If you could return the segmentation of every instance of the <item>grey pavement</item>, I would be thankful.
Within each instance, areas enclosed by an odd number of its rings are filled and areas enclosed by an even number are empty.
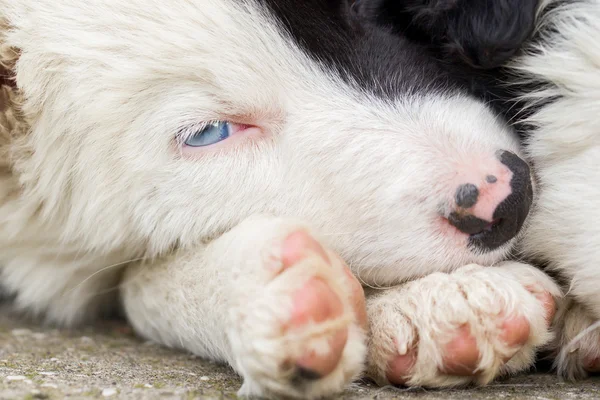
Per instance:
[[[227,367],[203,360],[180,351],[171,350],[136,338],[126,325],[112,322],[78,330],[59,330],[41,327],[10,316],[0,309],[0,399],[165,399],[234,399],[242,381]],[[524,374],[480,388],[445,390],[438,391],[418,389],[379,388],[368,382],[356,383],[337,399],[455,399],[459,400],[474,399],[600,399],[600,377],[576,383],[561,382],[557,377],[549,374]]]

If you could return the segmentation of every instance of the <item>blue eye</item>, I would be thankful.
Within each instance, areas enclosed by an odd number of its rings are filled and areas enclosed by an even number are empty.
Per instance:
[[[207,125],[202,129],[197,131],[189,137],[187,139],[184,144],[191,147],[199,147],[210,146],[228,138],[231,133],[231,127],[229,122],[215,122]]]

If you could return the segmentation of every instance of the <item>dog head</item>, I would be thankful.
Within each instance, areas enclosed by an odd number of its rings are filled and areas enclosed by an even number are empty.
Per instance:
[[[439,270],[448,270],[470,262],[491,263],[504,256],[522,225],[532,199],[528,167],[516,155],[520,150],[512,132],[483,104],[470,97],[450,79],[423,47],[362,22],[345,1],[323,0],[168,0],[91,0],[0,0],[0,13],[7,25],[2,43],[20,55],[12,72],[24,99],[21,110],[31,125],[28,134],[11,145],[11,167],[22,191],[19,213],[27,212],[41,230],[80,246],[83,251],[141,251],[157,256],[175,247],[192,247],[217,236],[254,214],[268,214],[299,218],[311,224],[368,281],[385,284]]]

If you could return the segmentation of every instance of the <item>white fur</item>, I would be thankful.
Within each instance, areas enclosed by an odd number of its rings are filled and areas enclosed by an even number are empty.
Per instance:
[[[517,142],[482,104],[458,94],[418,96],[384,101],[349,84],[302,53],[264,11],[247,3],[224,0],[183,1],[122,0],[0,0],[0,61],[14,71],[20,91],[6,96],[23,114],[3,116],[0,139],[0,282],[16,296],[16,306],[58,323],[71,324],[93,315],[114,298],[120,284],[128,316],[141,335],[231,364],[245,379],[244,393],[315,397],[340,390],[362,368],[363,336],[351,318],[335,322],[350,329],[349,343],[334,373],[303,388],[293,387],[281,371],[282,360],[297,353],[297,346],[312,346],[312,339],[277,337],[279,316],[289,314],[292,289],[304,279],[324,273],[309,260],[275,279],[261,251],[276,252],[272,239],[280,239],[293,223],[249,218],[260,213],[304,220],[326,246],[339,253],[369,284],[390,285],[439,271],[448,272],[469,263],[493,264],[508,253],[511,243],[488,254],[476,254],[467,248],[466,238],[440,226],[439,209],[452,201],[458,175],[475,159],[494,169],[497,149],[519,152]],[[187,125],[214,120],[238,119],[261,127],[264,136],[236,147],[191,159],[181,155],[173,137]],[[348,307],[347,288],[330,272],[322,276]],[[543,343],[546,333],[535,322],[531,344]],[[473,295],[492,303],[497,294],[474,289]],[[327,338],[327,325],[314,328],[323,330],[317,339]],[[507,304],[506,314],[512,314],[518,303]],[[519,292],[527,302],[531,296],[521,288]],[[532,306],[532,322],[540,315]],[[435,326],[424,322],[423,333]]]
[[[600,226],[597,222],[600,216],[600,65],[600,0],[576,0],[548,13],[540,22],[540,28],[554,27],[553,32],[544,34],[543,40],[513,66],[523,79],[549,83],[546,87],[524,96],[533,102],[559,96],[554,102],[543,107],[529,119],[536,127],[528,144],[527,151],[535,166],[539,180],[539,201],[523,241],[525,255],[547,261],[551,267],[569,282],[569,295],[575,298],[573,314],[563,314],[572,319],[585,314],[577,302],[588,308],[593,318],[600,318]],[[580,357],[562,357],[563,365],[559,365],[559,370],[572,377],[582,370]],[[596,333],[596,340],[587,340],[582,346],[593,346],[581,352],[600,354],[600,334]],[[565,337],[574,338],[573,331],[559,334],[560,345],[565,345]],[[561,321],[558,325],[566,328],[573,325],[585,326],[582,322]],[[581,317],[590,324],[590,317]]]
[[[436,273],[394,289],[385,290],[368,297],[367,311],[370,317],[369,373],[381,384],[388,383],[386,375],[388,361],[395,355],[404,355],[411,351],[416,352],[416,361],[407,380],[407,385],[436,387],[453,386],[469,383],[487,384],[497,376],[521,371],[531,366],[535,356],[535,350],[549,341],[551,336],[547,328],[545,319],[546,311],[535,295],[545,292],[560,298],[560,292],[555,284],[540,271],[530,266],[514,262],[507,262],[494,267],[485,268],[475,265],[465,266],[450,274]],[[461,327],[466,327],[476,340],[480,357],[476,372],[473,376],[454,376],[443,373],[445,348],[452,339],[456,338]],[[502,331],[504,322],[521,316],[526,318],[530,325],[530,336],[525,345],[515,348],[507,345],[497,333]]]
[[[142,265],[128,269],[123,285],[124,303],[131,322],[137,330],[154,340],[169,346],[183,348],[219,361],[228,361],[245,379],[240,393],[250,395],[266,395],[275,393],[295,397],[313,398],[338,392],[361,371],[365,351],[363,334],[350,310],[350,287],[343,278],[342,265],[327,266],[320,258],[311,258],[282,272],[279,250],[284,240],[290,233],[307,228],[297,222],[266,217],[250,218],[201,250],[172,256],[150,266]],[[304,332],[292,332],[279,336],[275,332],[281,332],[283,324],[291,313],[292,301],[290,294],[299,289],[313,276],[328,283],[343,301],[346,312],[337,319]],[[311,385],[297,387],[290,380],[294,372],[293,364],[286,368],[280,368],[286,361],[300,356],[308,348],[327,348],[327,334],[345,327],[350,328],[349,337],[341,361],[331,374]],[[177,289],[174,293],[164,289],[165,281]]]

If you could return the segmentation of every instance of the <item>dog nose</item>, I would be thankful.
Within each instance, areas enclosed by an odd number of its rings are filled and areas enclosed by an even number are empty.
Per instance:
[[[533,192],[530,169],[527,163],[512,152],[506,151],[500,151],[495,155],[504,167],[498,174],[491,173],[482,178],[478,183],[467,183],[459,185],[455,193],[454,200],[455,204],[454,209],[449,215],[448,220],[458,230],[469,235],[469,243],[480,250],[494,250],[506,243],[516,236],[520,230],[529,212],[533,198]]]

